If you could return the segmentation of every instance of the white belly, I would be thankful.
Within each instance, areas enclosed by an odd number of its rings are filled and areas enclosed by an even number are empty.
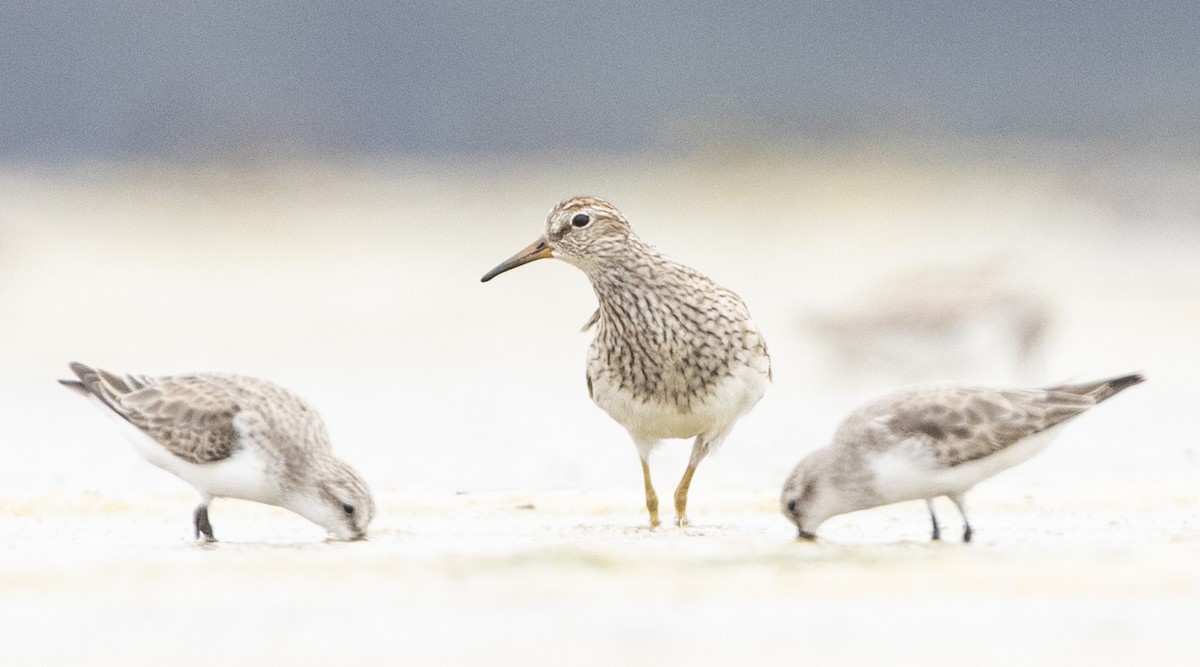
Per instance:
[[[622,389],[605,374],[593,380],[592,399],[615,420],[627,429],[635,440],[641,442],[673,438],[690,438],[703,433],[713,433],[726,430],[752,409],[765,392],[768,382],[766,373],[750,367],[741,367],[730,376],[725,378],[702,400],[695,400],[685,409],[676,405],[643,400]]]
[[[189,484],[206,500],[215,497],[236,498],[271,504],[275,504],[281,496],[280,491],[268,471],[268,462],[258,446],[245,446],[238,448],[229,458],[209,463],[193,463],[179,458],[135,426],[114,413],[109,408],[93,397],[105,413],[109,415],[118,423],[121,432],[139,454],[149,462],[173,474]]]
[[[1060,433],[1060,424],[986,457],[951,467],[939,467],[933,460],[911,455],[912,450],[900,445],[876,457],[870,465],[875,476],[875,488],[882,501],[887,503],[964,493],[978,483],[1031,458],[1046,447]]]

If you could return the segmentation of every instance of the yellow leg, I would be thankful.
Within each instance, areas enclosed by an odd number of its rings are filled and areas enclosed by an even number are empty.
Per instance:
[[[648,463],[646,460],[642,460],[642,468],[644,480],[646,501],[646,506],[649,513],[651,527],[657,527],[660,523],[658,512],[658,499],[655,491],[652,485]]]
[[[675,501],[676,525],[681,526],[687,526],[689,522],[686,515],[687,498],[690,485],[697,466],[697,465],[690,462],[675,492]]]

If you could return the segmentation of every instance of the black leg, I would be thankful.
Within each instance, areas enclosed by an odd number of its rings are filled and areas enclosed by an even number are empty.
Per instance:
[[[959,511],[962,518],[964,527],[963,536],[963,542],[966,543],[971,541],[973,531],[965,512],[964,496],[961,494],[956,496],[952,496],[951,499],[955,504]]]
[[[194,519],[195,537],[198,541],[203,533],[205,541],[212,542],[216,541],[208,515],[208,508],[207,504],[201,504],[196,509],[194,513]]]
[[[933,506],[932,499],[926,499],[927,506],[929,511],[932,523],[932,534],[931,539],[934,541],[940,541],[940,530],[937,518]]]

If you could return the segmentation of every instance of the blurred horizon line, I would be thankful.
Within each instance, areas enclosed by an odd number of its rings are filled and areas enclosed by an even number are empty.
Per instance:
[[[193,152],[0,156],[0,170],[64,172],[95,168],[144,166],[157,169],[226,168],[230,169],[279,168],[308,165],[353,168],[356,163],[372,169],[389,166],[424,166],[432,169],[459,168],[474,171],[497,165],[557,168],[578,164],[580,158],[642,164],[669,163],[701,163],[830,160],[942,158],[986,162],[1026,160],[1039,164],[1112,157],[1126,157],[1145,162],[1189,164],[1200,162],[1200,142],[1175,141],[1166,144],[1110,138],[1021,138],[984,136],[915,134],[903,137],[864,135],[820,139],[797,137],[785,140],[767,138],[730,140],[715,139],[704,143],[678,144],[658,149],[619,150],[577,147],[570,150],[534,149],[519,151],[430,152],[387,150],[339,150],[333,151],[246,147],[238,152],[197,150]]]

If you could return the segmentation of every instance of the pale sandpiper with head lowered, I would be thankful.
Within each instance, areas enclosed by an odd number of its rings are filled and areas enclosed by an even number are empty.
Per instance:
[[[193,486],[202,498],[192,517],[197,540],[216,541],[208,515],[209,502],[216,497],[238,498],[283,507],[326,529],[333,540],[362,540],[374,513],[374,501],[365,483],[356,471],[333,455],[324,423],[316,411],[298,396],[268,381],[230,374],[195,374],[158,377],[113,374],[75,362],[69,365],[79,380],[59,380],[62,384],[94,400],[120,423],[123,431],[141,456]]]
[[[819,526],[833,516],[907,500],[926,499],[933,527],[931,539],[938,540],[941,534],[931,500],[945,495],[955,503],[964,521],[963,541],[970,541],[973,531],[965,513],[964,494],[981,481],[1025,461],[1044,449],[1068,421],[1121,391],[1144,381],[1140,373],[1104,380],[1034,389],[992,388],[949,383],[927,383],[902,388],[857,408],[841,423],[830,445],[808,455],[797,465],[784,486],[781,501],[783,514],[798,528],[800,538],[813,539]]]

